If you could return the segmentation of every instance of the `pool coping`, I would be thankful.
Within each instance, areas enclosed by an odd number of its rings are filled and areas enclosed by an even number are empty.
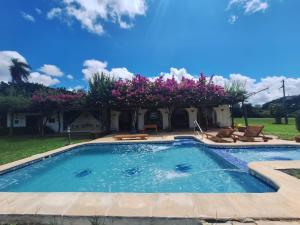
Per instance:
[[[279,188],[277,192],[267,193],[220,193],[216,194],[210,193],[83,193],[79,192],[73,193],[68,192],[62,193],[22,193],[0,192],[0,216],[30,215],[67,216],[87,216],[137,218],[188,218],[215,219],[215,218],[228,220],[249,218],[258,219],[300,219],[300,180],[282,172],[278,169],[289,169],[293,168],[300,169],[300,160],[288,161],[252,162],[247,165],[252,174]],[[12,169],[17,169],[25,164],[29,164],[60,153],[72,150],[75,147],[93,144],[108,144],[125,143],[121,141],[108,142],[99,140],[71,145],[60,148],[0,166],[0,174]],[[194,135],[175,135],[162,141],[153,140],[143,141],[130,141],[130,143],[163,143],[172,141],[177,137],[192,137],[211,147],[224,147],[223,144],[213,144]],[[265,146],[266,142],[261,144],[247,145],[249,147]],[[271,144],[266,146],[272,146],[277,147],[282,145]],[[234,147],[239,145],[226,145],[226,147]],[[297,144],[291,146],[300,146]]]

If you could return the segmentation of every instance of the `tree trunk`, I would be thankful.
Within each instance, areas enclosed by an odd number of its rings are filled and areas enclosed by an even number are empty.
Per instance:
[[[58,133],[61,133],[61,123],[60,112],[59,110],[57,115],[58,121]]]
[[[244,118],[245,122],[245,126],[246,126],[250,125],[248,124],[248,120],[247,109],[244,103],[244,101],[242,101],[242,105]]]
[[[106,131],[110,131],[111,123],[111,113],[110,108],[106,107],[108,108],[105,108],[106,112],[106,122],[105,120],[106,126]]]
[[[44,134],[44,127],[43,120],[43,116],[40,116],[40,120],[39,118],[40,122],[39,120],[40,126],[40,134],[43,138]]]
[[[137,132],[137,125],[136,127],[137,123],[137,120],[138,108],[135,108],[133,112],[132,119],[132,130],[133,132]]]
[[[101,127],[101,131],[105,132],[107,129],[107,111],[106,107],[102,107],[100,108],[101,112],[99,113],[101,117],[100,119]]]
[[[208,117],[208,110],[206,105],[204,110],[205,112],[205,131],[209,130],[208,129],[209,124]]]
[[[43,129],[43,136],[45,136],[45,131],[46,125],[48,121],[48,117],[46,117],[46,119],[44,123],[43,124],[42,131]],[[43,122],[43,119],[42,120]]]
[[[45,128],[48,121],[47,117],[45,121],[44,122],[44,117],[42,114],[40,117],[40,123],[39,121],[40,125],[40,134],[43,138],[45,135]]]
[[[276,117],[275,120],[275,124],[282,124],[282,118],[280,117]]]
[[[234,130],[234,121],[233,110],[233,106],[231,103],[230,107],[231,121],[231,126]]]
[[[171,121],[172,123],[171,119],[172,121],[172,116],[174,109],[174,108],[175,107],[171,106],[169,107],[168,108],[168,131],[172,131],[172,126]]]
[[[11,110],[9,111],[10,115],[10,123],[9,132],[9,136],[13,136],[13,132],[14,122],[14,112]]]

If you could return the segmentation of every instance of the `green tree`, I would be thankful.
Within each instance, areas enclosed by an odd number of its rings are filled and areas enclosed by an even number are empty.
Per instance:
[[[299,132],[300,132],[300,112],[298,112],[295,117],[296,127]]]
[[[275,120],[276,125],[277,124],[281,124],[282,122],[282,118],[285,114],[285,112],[284,108],[282,104],[275,103],[270,105],[270,112],[271,116],[273,116]]]
[[[12,64],[11,65],[9,68],[13,84],[18,84],[23,83],[23,82],[28,80],[28,76],[30,75],[30,70],[31,68],[27,63],[23,62],[18,59],[14,58],[12,58],[11,61]]]
[[[109,117],[110,107],[112,99],[112,92],[114,80],[108,76],[103,73],[99,74],[100,73],[97,73],[93,75],[93,76],[89,81],[89,89],[87,99],[88,104],[98,106],[100,111],[100,115],[101,131],[105,131],[109,130],[110,125],[110,121]]]
[[[232,126],[234,126],[234,112],[233,114],[234,109],[234,105],[237,106],[240,102],[241,104],[242,114],[243,114],[245,122],[245,125],[248,126],[248,121],[247,104],[245,104],[245,102],[247,99],[246,82],[243,82],[239,80],[230,80],[230,81],[226,83],[224,88],[229,97],[229,101],[231,106],[230,108],[231,110]],[[236,111],[236,106],[235,109]]]
[[[241,102],[245,100],[247,94],[246,87],[246,83],[239,80],[232,80],[226,83],[224,88],[226,92],[227,92],[234,102]]]

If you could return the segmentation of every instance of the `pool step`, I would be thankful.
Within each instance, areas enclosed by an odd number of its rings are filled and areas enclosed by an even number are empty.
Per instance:
[[[233,156],[227,151],[223,149],[212,149],[213,154],[214,153],[236,167],[242,170],[248,171],[249,169],[246,162],[243,161]]]
[[[175,139],[173,143],[173,145],[178,146],[194,145],[199,145],[199,142],[198,142],[193,139]]]

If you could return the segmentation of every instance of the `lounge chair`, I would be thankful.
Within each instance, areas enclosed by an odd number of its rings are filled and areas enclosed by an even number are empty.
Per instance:
[[[234,134],[235,138],[241,141],[248,142],[255,142],[257,138],[260,138],[265,142],[273,138],[267,137],[262,133],[262,131],[264,128],[264,126],[247,126],[245,131],[243,135]]]
[[[216,135],[214,135],[207,133],[203,133],[206,135],[207,139],[211,140],[215,142],[222,143],[236,142],[236,138],[234,138],[233,134],[235,131],[234,129],[230,128],[221,128]]]
[[[126,135],[117,135],[113,137],[117,140],[125,140],[123,139],[130,140],[148,140],[146,139],[150,136],[147,134],[130,134]]]

